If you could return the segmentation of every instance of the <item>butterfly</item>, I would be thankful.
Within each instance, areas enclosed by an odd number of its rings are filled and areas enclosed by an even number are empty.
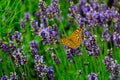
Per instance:
[[[61,44],[65,45],[74,49],[78,48],[79,46],[82,42],[82,29],[80,28],[76,30],[72,33],[72,34],[70,38],[65,38],[60,41]]]

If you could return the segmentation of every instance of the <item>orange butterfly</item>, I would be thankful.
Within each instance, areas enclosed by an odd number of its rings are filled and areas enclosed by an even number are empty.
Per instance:
[[[72,33],[71,37],[69,38],[65,38],[60,41],[60,43],[65,45],[74,49],[78,48],[79,46],[82,42],[82,29],[80,28],[78,29]]]

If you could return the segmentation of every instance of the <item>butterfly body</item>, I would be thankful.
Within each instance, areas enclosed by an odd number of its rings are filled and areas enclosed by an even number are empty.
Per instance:
[[[80,28],[78,29],[72,33],[72,34],[70,38],[65,38],[60,41],[60,43],[65,45],[74,49],[78,48],[82,42],[82,29]]]

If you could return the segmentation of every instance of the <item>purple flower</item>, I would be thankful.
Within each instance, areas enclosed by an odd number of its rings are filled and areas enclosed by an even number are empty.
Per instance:
[[[120,33],[120,24],[118,23],[117,22],[114,26],[114,32],[119,33]]]
[[[114,42],[117,48],[120,48],[120,33],[119,29],[120,31],[119,24],[115,24],[115,26],[114,31],[112,35],[112,39]]]
[[[54,80],[54,72],[52,67],[48,67],[47,69],[48,77],[49,80]]]
[[[30,43],[30,47],[34,49],[38,49],[38,45],[36,41],[31,41]]]
[[[59,0],[52,0],[52,4],[53,2],[58,3],[59,3]]]
[[[16,48],[13,43],[14,42],[10,41],[10,45],[7,44],[2,42],[1,40],[0,43],[0,48],[3,52],[7,53],[7,55],[11,56],[11,54]]]
[[[42,1],[40,2],[39,3],[39,4],[41,12],[41,16],[40,17],[41,23],[44,28],[48,27],[48,19],[46,9],[45,4],[46,3]]]
[[[100,13],[100,22],[103,23],[109,21],[108,16],[107,18],[106,14],[102,13]]]
[[[43,61],[43,56],[35,55],[35,60],[34,58],[35,65],[35,69],[39,77],[44,78],[45,77],[47,73],[47,69],[46,66]]]
[[[14,37],[18,45],[20,46],[22,43],[21,41],[22,33],[21,33],[17,31],[16,30]]]
[[[82,29],[87,21],[86,18],[84,18],[80,16],[77,18],[78,25],[79,25]]]
[[[34,56],[38,54],[38,50],[36,49],[31,49],[32,56]]]
[[[112,6],[113,4],[113,6],[117,6],[118,2],[118,0],[113,0]]]
[[[48,53],[51,53],[53,50],[53,48],[49,48],[45,51]]]
[[[60,15],[59,2],[59,0],[52,0],[52,2],[48,8],[47,7],[46,11],[49,17],[53,19],[54,20],[58,18],[61,18]]]
[[[30,18],[30,14],[29,13],[25,13],[24,18],[25,16],[26,21],[28,22]]]
[[[119,77],[119,71],[118,66],[120,66],[116,63],[114,63],[112,67],[113,67],[112,74],[113,75],[108,77],[112,80],[117,80]]]
[[[52,55],[52,56],[54,60],[57,65],[60,64],[60,60],[59,59],[53,52]]]
[[[93,1],[91,3],[92,9],[98,11],[98,10],[100,7],[100,6],[97,2]]]
[[[20,67],[25,64],[27,63],[27,56],[25,56],[22,50],[19,49],[18,48],[12,56],[12,60],[14,64],[18,67]]]
[[[11,41],[13,41],[15,38],[13,34],[11,33],[13,32],[8,32],[8,36]]]
[[[56,25],[54,25],[53,28],[44,28],[39,32],[39,36],[41,36],[43,40],[43,44],[46,45],[46,44],[50,45],[54,44],[58,44],[58,40],[59,42],[58,38],[59,34],[58,29]]]
[[[34,30],[35,29],[37,28],[38,30],[38,21],[37,23],[34,19],[31,24],[31,26]]]
[[[1,48],[3,52],[5,52],[9,55],[11,55],[10,50],[10,46],[7,44],[2,44]]]
[[[30,42],[30,46],[31,52],[33,57],[35,57],[35,55],[38,55],[38,45],[36,41],[32,41]]]
[[[116,44],[117,48],[120,48],[120,33],[116,41]]]
[[[4,59],[0,58],[0,62],[4,61],[2,60]]]
[[[67,46],[64,46],[68,60],[70,62],[74,61],[73,60],[73,56],[74,57],[77,55],[81,56],[82,54],[82,53],[79,47],[75,49],[73,49]]]
[[[3,43],[0,39],[0,50],[2,47]]]
[[[75,19],[77,12],[78,14],[78,6],[77,6],[73,4],[72,3],[69,9],[70,12]]]
[[[111,63],[113,59],[108,57],[107,57],[102,61],[104,62],[108,73],[112,72],[111,65]]]
[[[31,52],[34,58],[35,68],[36,71],[39,77],[44,78],[45,77],[47,73],[46,69],[46,65],[45,65],[43,60],[43,56],[39,56],[38,53],[38,46],[36,41],[31,41],[30,44]]]
[[[75,56],[71,55],[75,52],[74,51],[72,48],[65,46],[66,54],[69,62],[72,62],[73,61],[73,57]]]
[[[44,78],[46,75],[47,74],[46,69],[46,65],[43,63],[39,63],[35,65],[35,68],[38,76],[42,78]]]
[[[88,78],[90,80],[98,80],[98,75],[94,73],[90,74],[89,73]]]
[[[106,67],[108,73],[112,73],[111,77],[110,75],[109,78],[112,80],[117,80],[119,77],[119,71],[118,67],[119,65],[116,60],[113,59],[112,50],[109,50],[108,53],[108,55],[103,61]]]
[[[11,72],[10,79],[11,80],[18,80],[18,76],[16,75],[16,71],[15,73]]]
[[[39,1],[39,6],[42,12],[44,12],[46,8],[45,7],[45,3],[46,2],[42,1],[40,3]]]
[[[73,23],[74,19],[75,18],[71,15],[73,14],[68,14],[68,23],[71,24]]]
[[[102,34],[102,39],[103,37],[102,41],[105,42],[109,42],[110,40],[110,34],[109,34],[107,29],[104,28]]]
[[[10,43],[10,50],[13,51],[16,49],[16,46],[15,46],[13,41],[8,42]]]
[[[117,33],[115,31],[112,35],[112,40],[115,41],[116,41],[117,37]]]
[[[91,6],[89,5],[82,5],[81,8],[84,15],[86,15],[87,12],[91,11]]]
[[[48,18],[43,15],[43,18],[42,16],[41,21],[42,27],[47,28],[48,26]]]
[[[81,49],[80,51],[80,47],[79,47],[75,49],[75,56],[76,54],[80,56],[82,55]]]
[[[78,6],[74,4],[73,3],[73,2],[70,3],[71,5],[69,9],[69,13],[68,16],[69,24],[72,24],[75,19],[77,18],[77,14],[81,13],[80,12],[79,6]]]
[[[40,19],[41,14],[38,10],[35,14],[36,18],[39,19]]]
[[[79,5],[85,5],[87,2],[87,0],[80,0],[79,3]]]
[[[26,22],[22,21],[21,21],[20,28],[22,29],[26,27]]]
[[[34,19],[31,24],[31,26],[33,29],[35,35],[38,35],[39,28],[38,25],[38,21],[37,23]]]
[[[37,63],[43,63],[43,56],[35,55],[34,62]]]
[[[107,5],[103,4],[101,6],[101,11],[107,11],[108,9]]]
[[[96,57],[100,55],[100,51],[99,47],[95,42],[96,40],[94,36],[88,35],[90,36],[86,36],[89,37],[87,41],[86,38],[83,42],[83,43],[85,47],[88,52],[88,55],[91,56],[96,56]],[[86,35],[85,33],[84,35]],[[86,33],[87,33],[87,32],[86,31]]]
[[[117,76],[119,75],[119,68],[118,70],[119,64],[115,63],[114,65],[113,63],[113,72],[112,73]]]
[[[8,76],[4,75],[6,76],[1,77],[1,80],[8,80]]]

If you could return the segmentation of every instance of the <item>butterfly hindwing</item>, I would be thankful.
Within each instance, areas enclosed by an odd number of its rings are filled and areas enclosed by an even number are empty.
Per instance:
[[[72,48],[74,47],[74,43],[69,39],[65,38],[61,40],[60,43],[64,45],[68,46]]]

